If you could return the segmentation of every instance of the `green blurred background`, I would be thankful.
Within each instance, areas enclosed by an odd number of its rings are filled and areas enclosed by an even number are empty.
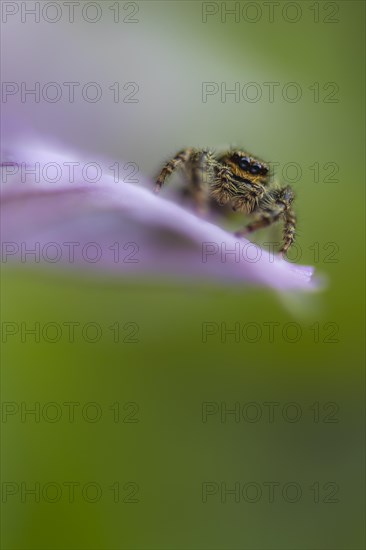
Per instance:
[[[364,372],[363,368],[364,191],[364,2],[279,2],[270,23],[268,2],[240,2],[239,22],[229,15],[221,21],[224,3],[138,1],[137,23],[128,24],[121,19],[136,9],[120,1],[120,22],[113,23],[112,2],[99,2],[103,12],[101,20],[91,25],[77,14],[72,25],[64,17],[57,23],[22,24],[18,15],[3,25],[3,80],[101,82],[106,90],[114,82],[136,81],[140,86],[138,104],[113,103],[109,98],[99,103],[16,104],[16,108],[32,129],[49,139],[92,154],[137,162],[141,173],[153,178],[162,161],[186,145],[218,147],[238,143],[263,158],[279,163],[278,176],[289,161],[300,165],[303,175],[295,183],[299,229],[300,263],[313,265],[328,281],[326,291],[303,300],[311,304],[306,314],[268,290],[184,284],[173,281],[156,282],[92,278],[82,275],[48,274],[47,270],[2,266],[2,321],[21,323],[99,323],[103,335],[97,343],[84,342],[78,329],[73,344],[64,336],[56,343],[11,337],[2,347],[2,455],[3,521],[2,544],[4,549],[295,549],[358,549],[364,547]],[[250,82],[258,83],[264,95],[257,103],[216,94],[202,103],[202,82],[226,83],[228,89]],[[262,332],[260,337],[221,338],[222,326],[231,327],[255,322]],[[138,324],[137,342],[114,342],[110,326],[119,321],[123,338],[129,330],[125,323]],[[296,81],[303,94],[296,103],[283,100],[283,85]],[[39,402],[40,416],[3,413]],[[30,495],[22,498],[22,483],[28,488],[40,483],[40,502]],[[203,342],[202,323],[214,323],[218,331]],[[293,486],[286,494],[286,483],[294,483],[303,491],[297,502],[291,502]],[[279,82],[273,103],[263,82]],[[63,490],[58,502],[50,502],[57,488],[44,489],[51,481]],[[256,498],[244,492],[248,482],[263,490]],[[67,482],[77,482],[74,502],[70,503]],[[74,422],[69,420],[67,402],[77,402]],[[272,503],[268,496],[268,482],[279,483]],[[245,489],[238,496],[224,493],[237,483]],[[268,401],[277,403],[273,423],[268,417]],[[273,342],[268,335],[268,323],[277,323]],[[236,406],[242,414],[239,418],[224,412]],[[291,343],[293,326],[295,322],[301,336]],[[202,22],[202,10],[218,11]],[[201,496],[208,481],[214,495]],[[95,486],[100,487],[100,500],[93,502]],[[313,163],[319,163],[319,178],[314,178]],[[319,83],[319,97],[314,100],[314,83]],[[101,418],[93,422],[93,412],[101,410]],[[60,406],[61,419],[51,421]],[[337,88],[323,88],[331,81]]]

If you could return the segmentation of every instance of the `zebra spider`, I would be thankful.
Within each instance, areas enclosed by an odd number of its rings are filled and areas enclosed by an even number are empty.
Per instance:
[[[284,256],[294,241],[295,237],[296,217],[291,205],[294,199],[294,193],[290,186],[279,187],[270,183],[270,174],[268,165],[264,162],[242,150],[236,149],[217,155],[206,149],[186,148],[178,153],[164,165],[156,181],[155,192],[159,192],[165,181],[176,169],[183,169],[186,173],[189,186],[198,213],[204,214],[207,210],[211,198],[220,205],[229,204],[233,210],[253,215],[253,221],[234,235],[239,237],[274,223],[280,220],[284,222],[283,239],[280,251]]]

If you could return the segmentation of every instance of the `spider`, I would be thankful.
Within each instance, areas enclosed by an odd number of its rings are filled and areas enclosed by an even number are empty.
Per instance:
[[[275,222],[282,219],[284,223],[283,242],[280,251],[284,257],[294,241],[295,237],[296,216],[292,208],[294,193],[290,186],[280,187],[270,184],[270,174],[268,165],[257,158],[242,150],[234,149],[218,155],[207,149],[186,148],[178,153],[164,165],[156,181],[155,193],[160,191],[167,177],[171,175],[176,169],[183,169],[187,174],[190,188],[195,204],[197,212],[202,215],[206,213],[210,199],[214,199],[219,205],[229,204],[233,210],[253,215],[253,221],[241,230],[234,234],[239,237],[270,225]]]

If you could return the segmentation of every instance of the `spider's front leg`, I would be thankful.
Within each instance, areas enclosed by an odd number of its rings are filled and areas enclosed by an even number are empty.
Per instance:
[[[194,150],[190,147],[179,152],[170,160],[165,164],[158,177],[156,181],[155,190],[154,188],[155,193],[158,193],[163,185],[167,177],[171,175],[177,168],[181,167],[186,164],[189,160]]]
[[[221,165],[220,163],[216,162],[213,166],[213,175],[212,180],[210,186],[210,193],[212,198],[221,206],[223,206],[230,202],[237,192],[237,184],[233,181],[231,169],[229,167]]]
[[[296,219],[295,214],[291,207],[294,196],[292,189],[288,186],[283,188],[270,191],[263,196],[258,205],[255,211],[255,219],[242,230],[236,233],[236,236],[243,236],[256,230],[262,228],[269,226],[276,222],[283,217],[284,221],[283,243],[280,252],[284,257],[295,239],[295,235]]]
[[[200,216],[207,216],[210,196],[210,186],[215,177],[215,170],[218,164],[212,152],[208,150],[201,150],[192,155],[190,160],[191,166],[191,189],[196,211]]]
[[[282,256],[286,256],[286,254],[290,247],[293,243],[295,239],[296,221],[296,217],[294,211],[290,207],[284,214],[284,223],[283,240],[283,244],[280,250]]]

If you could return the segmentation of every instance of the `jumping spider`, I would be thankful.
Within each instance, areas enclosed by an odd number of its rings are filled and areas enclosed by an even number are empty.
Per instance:
[[[269,167],[264,162],[241,150],[231,150],[217,156],[211,151],[204,149],[187,148],[179,152],[170,160],[166,163],[156,181],[155,192],[159,192],[166,179],[176,168],[182,168],[186,172],[197,211],[203,215],[206,211],[211,197],[221,205],[229,204],[233,210],[253,215],[254,219],[250,224],[235,234],[239,237],[282,219],[284,223],[283,242],[280,251],[284,256],[295,239],[296,218],[292,206],[294,194],[290,186],[281,187],[270,185]]]

